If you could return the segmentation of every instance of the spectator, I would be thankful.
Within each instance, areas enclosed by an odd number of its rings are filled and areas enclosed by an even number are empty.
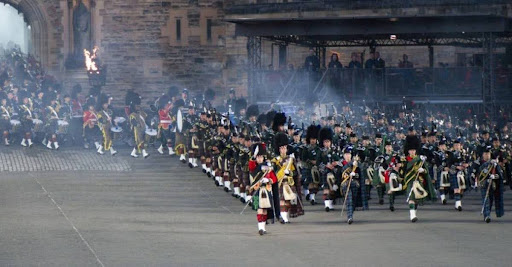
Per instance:
[[[316,87],[317,83],[320,79],[320,76],[318,72],[320,67],[320,63],[319,59],[316,55],[314,49],[311,48],[309,51],[310,51],[310,55],[305,59],[304,69],[308,72],[307,74],[308,80],[307,85],[308,83],[307,91],[303,93],[305,93],[313,91]]]
[[[310,55],[305,59],[305,64],[304,66],[305,70],[315,72],[319,70],[320,66],[320,62],[318,58],[315,53],[314,49],[311,48],[309,51],[310,51]]]
[[[351,86],[348,88],[346,88],[346,96],[350,98],[350,97],[354,95],[354,92],[362,92],[364,78],[364,74],[362,70],[363,66],[361,62],[361,58],[359,53],[353,52],[351,55],[351,60],[348,66],[349,71],[347,71],[343,81],[342,86]]]
[[[405,54],[403,54],[403,60],[401,61],[399,61],[399,63],[398,67],[401,68],[413,68],[413,63],[408,60],[408,56]]]
[[[385,61],[380,57],[380,53],[379,52],[375,52],[375,62],[374,67],[378,69],[385,69]]]
[[[331,56],[331,59],[328,65],[329,73],[329,83],[330,87],[336,91],[338,91],[340,87],[341,81],[341,73],[342,65],[339,61],[338,55],[334,52]]]
[[[362,68],[362,65],[360,61],[360,57],[359,57],[358,53],[354,52],[351,55],[351,60],[348,66],[348,68],[354,69],[358,69]]]
[[[372,69],[376,68],[375,64],[376,66],[375,52],[370,52],[370,57],[365,63],[365,69]]]
[[[339,61],[338,55],[337,53],[333,53],[331,56],[331,59],[328,65],[328,68],[331,69],[340,69],[342,68],[342,64]]]

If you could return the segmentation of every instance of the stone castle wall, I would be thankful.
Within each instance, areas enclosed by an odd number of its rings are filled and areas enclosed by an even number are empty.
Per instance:
[[[395,8],[365,9],[352,10],[340,8],[331,8],[327,10],[286,10],[286,12],[258,12],[250,9],[246,12],[237,14],[230,11],[229,7],[238,1],[229,0],[95,0],[93,12],[93,39],[100,48],[101,61],[108,65],[108,79],[104,91],[112,95],[121,102],[127,90],[132,89],[144,96],[145,100],[152,100],[173,85],[188,89],[194,94],[199,94],[207,88],[213,88],[217,93],[218,98],[222,98],[230,88],[235,88],[238,96],[247,96],[247,38],[235,35],[235,25],[224,21],[225,19],[242,17],[253,18],[278,18],[356,16],[405,16],[451,14],[455,15],[480,13],[512,16],[512,5],[487,5],[483,6]],[[69,14],[65,12],[69,4],[67,0],[42,0],[34,1],[23,0],[3,2],[21,2],[34,9],[25,8],[22,12],[33,13],[39,8],[46,19],[48,45],[45,50],[41,52],[45,58],[45,66],[65,81],[66,87],[71,87],[75,80],[87,85],[83,74],[66,70],[63,63],[69,50],[70,29],[68,24]],[[410,60],[418,67],[428,67],[428,47],[377,47],[388,66],[396,66],[403,53],[408,54]],[[435,47],[434,52],[435,67],[441,61],[454,67],[460,54],[470,58],[472,54],[482,52],[481,49],[469,49],[450,47]],[[290,44],[287,49],[287,62],[297,68],[302,65],[308,49]],[[273,61],[271,57],[271,43],[265,40],[262,45],[262,68],[272,63],[277,70],[279,49],[275,45]],[[351,52],[361,52],[365,49],[368,57],[369,48],[360,47],[349,48],[327,48],[327,64],[331,52],[339,52],[343,66],[348,64]],[[181,27],[177,29],[178,22]]]

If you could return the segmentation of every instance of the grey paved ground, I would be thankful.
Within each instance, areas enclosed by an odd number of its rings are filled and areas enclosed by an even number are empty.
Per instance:
[[[511,266],[510,244],[512,219],[509,206],[512,201],[509,190],[506,201],[507,207],[505,217],[486,225],[479,214],[480,207],[477,195],[471,192],[464,200],[464,211],[459,213],[450,206],[432,205],[419,207],[420,222],[410,224],[404,198],[397,200],[398,210],[393,213],[372,202],[371,211],[355,213],[355,224],[348,226],[339,215],[340,210],[327,213],[319,206],[306,205],[306,215],[292,221],[290,225],[267,225],[268,235],[261,237],[257,234],[255,214],[250,211],[241,216],[242,204],[220,189],[214,188],[213,182],[197,170],[191,170],[176,160],[153,153],[149,159],[132,159],[126,156],[130,152],[123,149],[122,154],[112,159],[109,155],[99,156],[86,150],[67,150],[49,153],[45,150],[19,151],[1,150],[0,157],[2,166],[14,166],[11,159],[6,159],[5,154],[10,152],[22,163],[24,154],[38,162],[53,162],[62,164],[43,172],[26,171],[20,166],[9,172],[4,168],[0,174],[0,266],[264,266]],[[101,164],[103,171],[77,164],[76,158]],[[61,165],[67,171],[58,171]]]

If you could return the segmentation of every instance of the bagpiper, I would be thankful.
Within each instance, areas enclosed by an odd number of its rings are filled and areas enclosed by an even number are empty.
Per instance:
[[[265,228],[267,221],[269,212],[272,212],[272,218],[275,218],[275,214],[276,208],[273,201],[272,185],[277,183],[277,178],[274,172],[271,164],[267,164],[265,158],[266,152],[266,148],[264,144],[255,144],[253,148],[252,147],[254,157],[248,162],[249,170],[254,180],[248,189],[249,194],[253,195],[252,199],[253,207],[257,212],[258,232],[261,236],[267,233]]]
[[[286,224],[290,223],[289,217],[295,217],[303,215],[302,203],[298,194],[301,190],[298,170],[297,170],[293,154],[289,155],[287,154],[288,150],[288,137],[283,132],[278,132],[274,137],[274,146],[276,156],[272,161],[275,170],[277,170],[276,176],[279,188],[279,198],[281,223]],[[299,191],[296,191],[298,187]]]
[[[318,169],[317,162],[317,158],[321,151],[317,144],[318,135],[319,127],[315,125],[311,125],[307,128],[306,135],[306,147],[302,151],[301,160],[302,158],[302,166],[301,170],[303,182],[304,193],[306,197],[306,200],[310,201],[311,205],[315,205],[316,202],[315,197],[318,192],[321,181],[321,175]]]
[[[319,130],[318,136],[319,140],[319,144],[321,148],[317,156],[316,161],[316,165],[320,174],[322,178],[323,197],[326,213],[334,209],[333,206],[335,199],[336,201],[337,194],[339,187],[339,181],[337,178],[338,167],[341,166],[339,160],[340,162],[339,154],[335,150],[335,149],[332,145],[332,136],[333,134],[330,128],[325,127]]]
[[[419,156],[417,153],[420,147],[420,139],[415,135],[408,135],[405,141],[404,152],[407,152],[406,162],[405,165],[404,190],[407,190],[407,203],[409,204],[410,214],[410,219],[413,223],[417,221],[417,210],[418,204],[426,198],[434,201],[437,199],[434,187],[433,187],[431,179],[426,169],[426,156]]]
[[[496,217],[502,217],[504,213],[503,193],[504,189],[503,178],[503,172],[496,159],[491,159],[491,151],[485,148],[482,152],[482,159],[483,163],[478,171],[477,178],[477,184],[480,189],[482,200],[482,213],[484,217],[484,221],[488,224],[491,220],[490,215],[493,203],[495,204]]]
[[[173,103],[172,113],[176,115],[175,140],[175,147],[176,153],[179,157],[179,159],[182,163],[186,163],[186,151],[187,153],[186,146],[187,142],[185,134],[186,130],[184,125],[186,121],[185,120],[185,115],[182,111],[185,105],[184,99],[178,99]],[[188,96],[188,92],[186,95]]]
[[[454,193],[455,203],[455,207],[458,211],[462,211],[462,205],[461,198],[463,193],[466,188],[466,175],[465,171],[468,165],[465,161],[465,156],[463,151],[462,146],[459,140],[455,140],[453,144],[453,148],[448,157],[447,163],[449,170],[451,188],[453,189]]]

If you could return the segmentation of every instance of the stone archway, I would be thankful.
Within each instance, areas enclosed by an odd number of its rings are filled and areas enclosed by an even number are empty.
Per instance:
[[[27,23],[31,28],[31,47],[29,52],[35,56],[43,65],[48,70],[58,71],[61,67],[62,63],[62,56],[63,40],[62,36],[63,30],[62,21],[62,13],[59,0],[42,0],[38,1],[30,0],[0,0],[0,3],[8,4],[12,6],[22,13]]]

